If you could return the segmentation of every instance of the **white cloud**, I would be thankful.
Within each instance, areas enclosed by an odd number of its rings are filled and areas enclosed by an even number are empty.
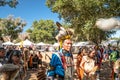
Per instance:
[[[117,18],[109,18],[107,19],[101,18],[96,21],[96,26],[100,29],[104,30],[105,31],[109,31],[115,29],[120,29],[120,18],[119,17]]]

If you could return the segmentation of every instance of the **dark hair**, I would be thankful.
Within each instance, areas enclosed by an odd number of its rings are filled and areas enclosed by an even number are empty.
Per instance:
[[[5,57],[8,58],[9,58],[10,55],[13,50],[12,51],[11,49],[7,51]]]
[[[86,52],[88,49],[89,48],[84,46],[80,48],[78,54],[82,54],[80,53],[85,49]]]
[[[21,51],[17,50],[12,50],[10,53],[10,54],[8,58],[8,63],[13,63],[12,58],[12,56],[17,56],[18,57],[22,56]]]
[[[89,48],[89,55],[92,51],[96,51],[97,50],[93,48]]]
[[[2,47],[0,47],[0,51],[4,51],[5,49]]]

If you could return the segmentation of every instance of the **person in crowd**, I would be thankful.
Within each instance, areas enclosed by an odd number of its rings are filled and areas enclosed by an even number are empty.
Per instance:
[[[77,75],[79,79],[80,80],[84,79],[83,78],[83,75],[84,71],[80,69],[81,67],[80,66],[82,59],[83,56],[87,53],[88,49],[87,47],[81,47],[79,50],[77,57],[76,67]]]
[[[9,57],[12,50],[13,50],[12,46],[7,46],[6,51],[6,53],[5,56],[7,60],[8,58]]]
[[[24,67],[25,73],[27,72],[28,68],[29,55],[29,51],[28,48],[24,47],[22,53],[22,59],[24,63]]]
[[[5,49],[2,47],[0,47],[0,69],[3,65],[4,64],[6,63],[5,56]],[[0,80],[1,80],[2,75],[0,71]]]
[[[22,61],[22,55],[21,51],[17,50],[13,50],[10,55],[8,60],[8,64],[9,63],[19,66],[19,69],[17,74],[16,75],[15,80],[24,80],[24,79],[26,75],[25,70],[23,69],[25,69],[23,65],[24,63]]]
[[[113,66],[116,61],[120,58],[119,53],[115,46],[111,47],[113,48],[112,53],[110,55],[110,61],[111,65],[110,66],[112,71],[111,74],[111,78],[114,79],[115,78],[114,74],[115,74],[114,70],[114,66]]]
[[[108,54],[108,47],[105,46],[104,48],[103,57],[104,61],[107,61],[109,57]]]
[[[119,53],[116,47],[113,46],[113,50],[111,54],[110,55],[110,59],[113,63],[120,57],[119,54]]]
[[[103,56],[104,48],[102,45],[101,45],[99,45],[99,48],[101,55],[100,61],[102,65]]]
[[[42,67],[42,59],[43,57],[40,50],[39,52],[38,50],[37,54],[39,59],[39,60],[38,64],[39,62],[39,67]]]
[[[33,63],[33,69],[37,69],[39,66],[39,58],[37,54],[35,52],[34,55],[32,59]]]
[[[98,67],[96,73],[98,80],[99,80],[100,75],[100,71],[102,63],[102,54],[98,45],[97,46],[96,44],[94,49],[96,50],[95,60],[96,58],[96,65],[98,65]]]
[[[6,64],[5,55],[5,49],[2,47],[0,47],[0,68],[5,62]]]
[[[83,76],[81,80],[96,80],[96,71],[98,67],[96,64],[95,58],[96,52],[96,50],[91,48],[90,48],[89,52],[84,55],[81,62],[80,67],[81,67],[80,70],[84,71],[84,73],[80,75]]]
[[[10,55],[6,64],[4,64],[0,70],[2,72],[2,76],[1,80],[24,80],[24,76],[25,78],[24,74],[25,76],[24,71],[23,63],[21,61],[22,58],[21,53],[19,50],[14,50],[12,51],[11,51]]]
[[[118,59],[117,59],[113,66],[114,74],[114,78],[112,79],[116,80],[120,80],[120,58]]]
[[[31,69],[33,68],[33,58],[34,54],[33,50],[30,50],[30,52],[28,64],[28,68]]]
[[[58,23],[56,23],[59,29],[60,30],[58,36],[57,34],[56,38],[59,42],[60,43],[60,47],[59,51],[52,54],[52,57],[50,61],[50,68],[47,73],[48,78],[51,80],[56,80],[54,79],[61,80],[73,80],[73,69],[74,71],[73,64],[74,66],[73,61],[73,56],[71,52],[72,45],[71,34],[72,36],[71,32],[66,30],[62,27],[61,28],[61,24],[57,22]]]
[[[108,56],[110,61],[110,54],[111,54],[113,50],[112,51],[112,47],[109,43],[108,48]],[[110,66],[110,63],[109,64]]]

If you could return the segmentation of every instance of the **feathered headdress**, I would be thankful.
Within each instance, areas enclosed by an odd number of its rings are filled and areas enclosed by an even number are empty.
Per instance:
[[[58,28],[59,32],[55,38],[58,40],[60,47],[61,49],[63,41],[66,39],[71,39],[73,35],[74,31],[71,29],[67,29],[63,28],[61,24],[58,22],[56,22],[56,24]]]

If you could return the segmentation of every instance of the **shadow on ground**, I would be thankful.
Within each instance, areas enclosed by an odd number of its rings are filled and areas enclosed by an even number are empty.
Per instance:
[[[46,79],[46,75],[45,75],[48,64],[49,63],[43,62],[42,67],[37,69],[29,70],[27,72],[27,76],[25,80],[45,80]],[[108,61],[104,62],[103,61],[103,65],[101,65],[100,76],[100,80],[112,80],[110,78],[111,70],[109,66],[108,65]],[[73,80],[78,80],[76,74],[74,75],[75,79]]]
[[[111,77],[111,70],[108,64],[110,63],[107,61],[106,61],[102,63],[104,64],[102,66],[101,64],[100,76],[100,80],[111,80],[110,75]]]

